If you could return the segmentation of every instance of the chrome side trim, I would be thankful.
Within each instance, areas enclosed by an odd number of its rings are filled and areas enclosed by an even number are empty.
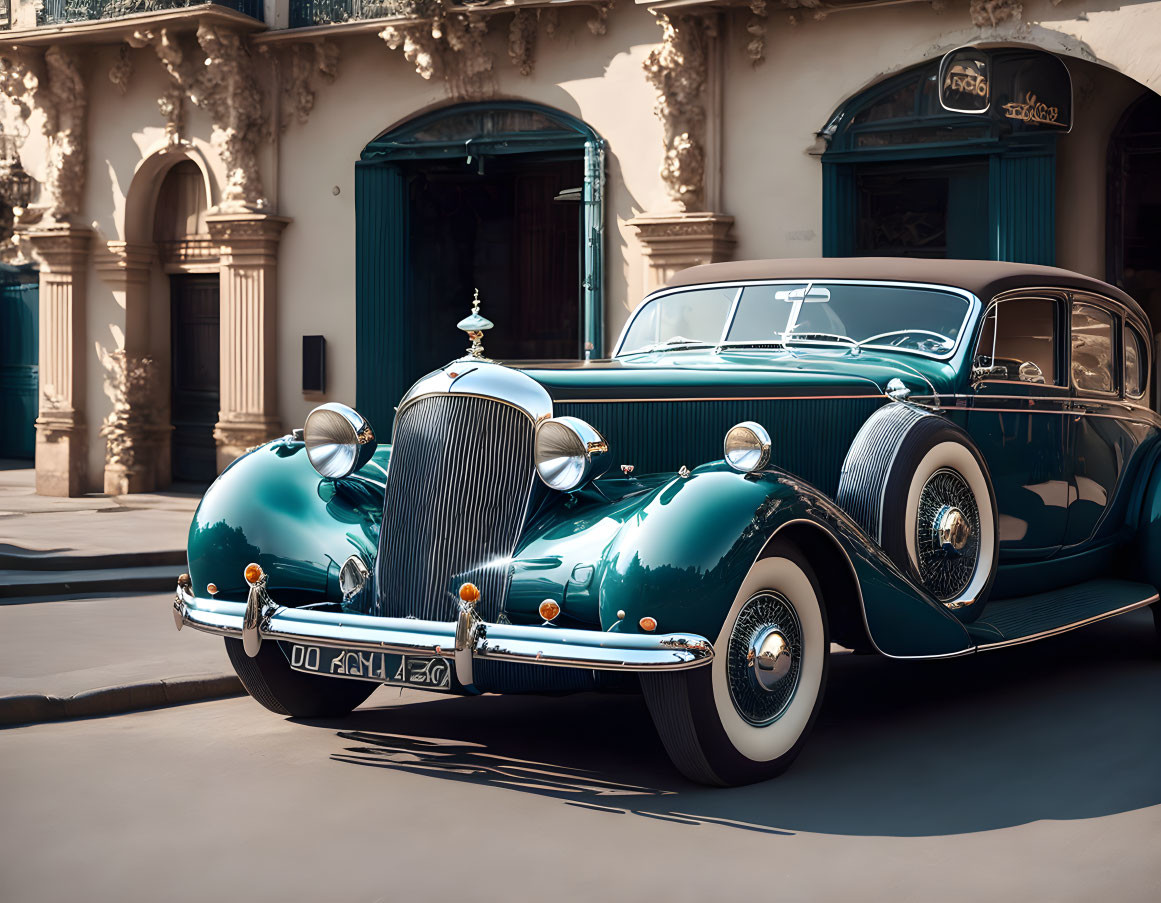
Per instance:
[[[807,394],[788,396],[721,396],[633,398],[559,398],[560,404],[630,403],[729,401],[807,401],[863,399],[885,399],[875,382],[868,380],[875,387],[875,391],[859,394],[827,395]]]
[[[714,658],[712,642],[696,634],[635,634],[477,622],[465,624],[464,648],[457,653],[457,628],[462,618],[446,622],[333,613],[277,606],[256,628],[260,639],[301,643],[320,647],[437,657],[466,662],[479,658],[529,663],[549,667],[568,667],[615,671],[672,671],[704,666]],[[179,583],[174,602],[174,619],[204,632],[233,637],[242,637],[246,603],[201,598]]]
[[[1030,642],[1064,633],[1093,623],[1148,606],[1158,601],[1160,597],[1157,593],[1143,600],[1117,609],[1032,635],[993,643],[979,644],[975,647],[978,652],[1025,644]]]

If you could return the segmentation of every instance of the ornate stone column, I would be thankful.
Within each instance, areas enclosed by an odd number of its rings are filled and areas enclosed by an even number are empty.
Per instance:
[[[217,457],[219,471],[252,446],[281,434],[277,410],[277,251],[281,232],[291,219],[262,213],[221,213],[206,216],[207,226],[220,254],[221,343],[221,410],[214,434],[218,446]]]
[[[125,347],[102,362],[108,372],[107,378],[114,389],[114,407],[100,429],[106,444],[103,490],[110,495],[154,491],[170,484],[170,436],[172,428],[161,414],[166,406],[161,398],[155,360],[150,354],[150,276],[156,250],[152,244],[135,244],[114,239],[107,243],[107,253],[98,257],[95,267],[113,291],[125,313]]]
[[[662,32],[662,43],[648,55],[643,67],[647,78],[658,92],[654,112],[664,125],[664,151],[659,173],[678,212],[641,215],[629,221],[636,227],[648,265],[644,290],[649,291],[664,283],[674,272],[692,266],[731,258],[735,242],[729,234],[734,218],[713,211],[719,203],[722,72],[717,13],[698,15],[655,13]]]
[[[39,298],[39,415],[36,421],[36,490],[39,494],[55,496],[76,496],[88,491],[86,469],[86,427],[83,409],[85,388],[85,300],[91,229],[57,223],[23,233],[41,264]]]

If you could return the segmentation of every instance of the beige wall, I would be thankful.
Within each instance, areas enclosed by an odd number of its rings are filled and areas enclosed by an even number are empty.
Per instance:
[[[965,43],[1012,42],[1044,47],[1070,57],[1077,79],[1076,130],[1061,141],[1058,180],[1058,244],[1060,264],[1103,275],[1104,150],[1110,128],[1140,87],[1108,66],[1161,89],[1161,2],[1121,4],[1107,0],[1026,0],[1026,23],[1009,22],[996,29],[975,29],[961,1],[938,14],[927,2],[835,13],[790,26],[787,11],[770,13],[765,63],[753,67],[745,54],[747,11],[729,14],[721,29],[724,102],[709,118],[721,126],[721,212],[736,217],[737,257],[817,256],[822,248],[821,162],[807,150],[817,146],[815,135],[841,103],[882,78]],[[324,334],[328,343],[327,399],[353,400],[355,338],[354,275],[354,164],[366,143],[384,130],[449,100],[442,82],[422,80],[402,55],[373,35],[340,36],[339,78],[332,85],[316,81],[317,100],[306,124],[293,123],[261,150],[264,186],[276,212],[293,218],[281,243],[278,310],[280,417],[285,428],[299,425],[320,397],[304,398],[300,389],[301,335]],[[641,65],[661,34],[645,7],[622,3],[611,11],[606,36],[590,34],[588,10],[563,10],[556,38],[539,35],[533,75],[523,78],[507,59],[507,19],[499,18],[488,39],[497,78],[497,96],[530,100],[570,113],[591,125],[609,143],[606,240],[606,338],[611,345],[646,281],[640,245],[627,222],[636,214],[675,211],[658,175],[663,133]],[[89,155],[84,217],[96,229],[98,248],[111,239],[125,239],[157,193],[165,134],[157,103],[167,84],[152,49],[130,51],[135,73],[123,97],[106,78],[117,51],[110,46],[97,49],[90,59]],[[103,464],[100,423],[110,409],[100,357],[123,342],[126,326],[123,302],[93,266],[89,281],[86,349],[90,482],[97,489]],[[208,171],[212,204],[222,183],[222,167],[210,141],[210,122],[200,107],[186,103],[186,131],[193,155]],[[168,292],[166,280],[155,267],[147,333],[158,357],[168,360]],[[22,155],[32,175],[43,178],[45,153],[36,113]],[[277,116],[269,57],[256,56],[270,115]]]

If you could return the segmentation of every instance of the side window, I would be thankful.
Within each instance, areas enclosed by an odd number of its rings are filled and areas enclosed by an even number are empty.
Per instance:
[[[1100,308],[1085,304],[1074,304],[1072,311],[1071,334],[1071,369],[1073,385],[1079,390],[1102,393],[1112,393],[1116,391],[1115,371],[1114,318],[1112,314]]]
[[[1057,385],[1056,360],[1056,301],[1036,298],[1003,301],[991,308],[986,317],[974,360],[974,369],[983,380],[1002,380]]]
[[[1125,394],[1131,397],[1139,398],[1144,394],[1147,384],[1147,367],[1148,357],[1143,339],[1136,329],[1126,324],[1124,329],[1125,379]]]

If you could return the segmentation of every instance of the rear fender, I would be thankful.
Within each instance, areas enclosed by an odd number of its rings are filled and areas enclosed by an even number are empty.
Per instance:
[[[189,572],[196,593],[204,594],[208,583],[216,584],[220,599],[245,600],[248,590],[242,572],[250,561],[259,563],[268,575],[268,587],[279,601],[294,604],[327,599],[339,601],[338,572],[346,558],[358,554],[373,571],[384,499],[382,476],[391,452],[388,446],[377,448],[372,462],[351,478],[333,481],[321,478],[310,463],[302,443],[286,438],[269,443],[238,459],[220,475],[204,496],[191,523],[188,545]]]
[[[1156,587],[1161,587],[1161,443],[1158,443],[1145,463],[1140,480],[1140,504],[1133,509],[1137,511],[1137,557],[1143,579]]]
[[[832,585],[852,587],[858,599],[830,598],[827,609],[858,606],[858,617],[870,646],[892,657],[922,657],[962,654],[974,645],[956,617],[912,584],[848,515],[813,486],[789,474],[774,469],[756,477],[737,474],[720,461],[697,468],[686,480],[679,477],[656,490],[625,524],[609,547],[599,581],[600,619],[606,629],[622,619],[620,630],[637,631],[640,617],[655,617],[658,632],[694,632],[715,640],[744,577],[771,540],[782,534],[808,546],[816,572],[846,568],[853,579]]]

